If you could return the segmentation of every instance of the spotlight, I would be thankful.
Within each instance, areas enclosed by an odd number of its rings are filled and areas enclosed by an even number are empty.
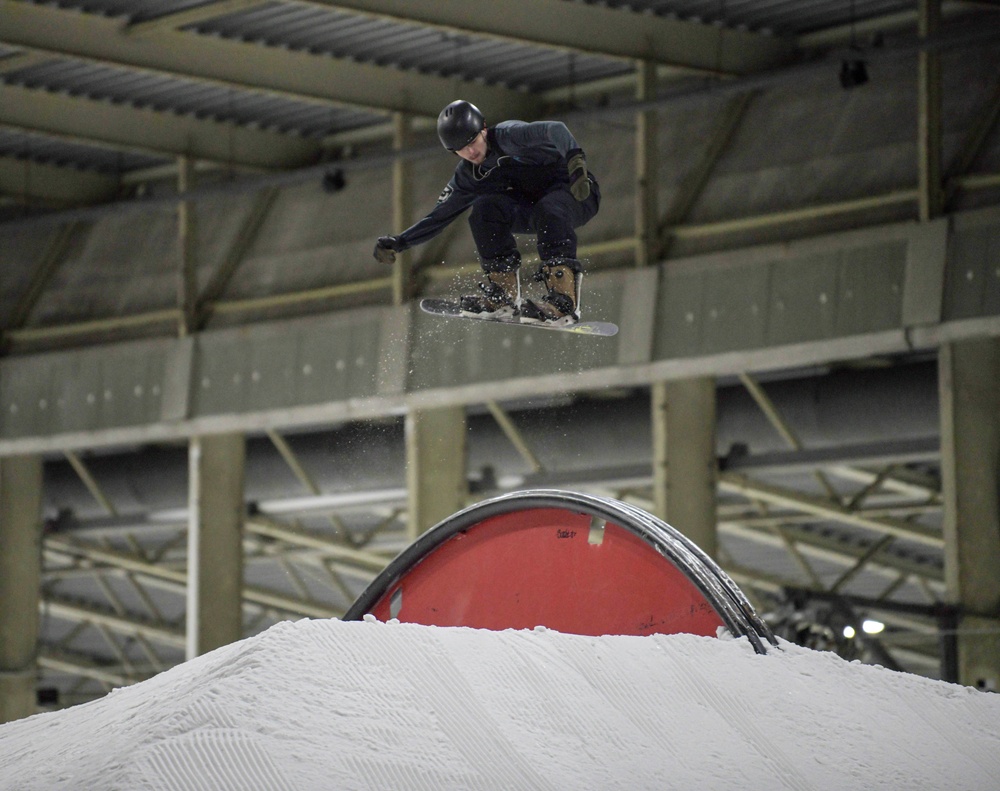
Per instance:
[[[881,633],[885,628],[885,624],[879,621],[871,619],[865,619],[862,625],[862,628],[865,633],[873,635]]]
[[[865,61],[858,59],[843,60],[839,76],[842,87],[847,90],[867,83],[869,78]]]
[[[338,169],[331,171],[327,171],[324,175],[322,182],[322,186],[325,191],[329,193],[336,193],[344,189],[346,185],[346,178],[342,169]]]

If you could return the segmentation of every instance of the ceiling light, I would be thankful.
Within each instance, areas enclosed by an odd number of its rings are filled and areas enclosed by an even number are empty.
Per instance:
[[[842,87],[846,90],[862,85],[868,82],[868,75],[865,60],[853,59],[851,60],[843,60],[839,76]]]
[[[862,624],[862,628],[865,633],[873,635],[881,633],[885,629],[885,624],[879,621],[870,619],[865,619]]]

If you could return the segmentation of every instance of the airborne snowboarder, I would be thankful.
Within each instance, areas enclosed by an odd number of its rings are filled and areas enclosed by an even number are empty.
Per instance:
[[[397,236],[379,236],[373,254],[378,261],[391,265],[397,253],[423,243],[437,235],[471,205],[469,222],[485,276],[480,293],[461,297],[462,314],[479,318],[519,317],[522,323],[574,324],[580,320],[580,299],[583,270],[577,255],[576,229],[595,217],[600,203],[600,187],[587,165],[586,156],[569,129],[561,121],[524,122],[510,119],[489,128],[481,111],[468,101],[457,100],[445,107],[438,117],[437,132],[444,147],[462,158],[431,213]],[[540,263],[535,279],[543,283],[547,292],[540,300],[522,299],[519,273],[521,261],[514,233],[535,234]]]

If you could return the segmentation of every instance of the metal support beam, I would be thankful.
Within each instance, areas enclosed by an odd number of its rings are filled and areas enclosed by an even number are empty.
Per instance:
[[[543,465],[527,443],[522,434],[506,412],[496,402],[491,400],[485,403],[494,419],[505,435],[528,465],[533,473],[543,472]]]
[[[213,0],[205,3],[164,14],[151,19],[129,23],[122,32],[131,36],[140,36],[153,32],[166,29],[175,30],[204,21],[265,4],[262,0]]]
[[[177,303],[179,317],[178,336],[182,338],[187,337],[196,330],[197,289],[196,234],[197,229],[194,203],[182,198],[193,186],[193,168],[191,158],[182,155],[178,160],[178,192],[181,196],[177,209],[177,221],[179,261]]]
[[[926,222],[939,216],[943,211],[944,197],[942,173],[942,80],[940,52],[933,49],[922,49],[918,55],[918,132],[919,220]],[[941,0],[918,0],[918,34],[921,39],[931,38],[939,32],[941,19]]]
[[[866,18],[818,30],[799,36],[796,43],[800,49],[827,48],[840,45],[846,46],[855,43],[859,37],[867,37],[890,31],[912,31],[917,24],[918,12],[915,8],[906,10],[874,15]],[[957,18],[970,11],[991,9],[1000,10],[993,1],[979,2],[975,0],[943,0],[942,5],[942,17]]]
[[[407,229],[412,223],[412,163],[404,157],[398,157],[393,161],[392,172],[392,234],[398,234]],[[408,299],[412,290],[411,265],[411,253],[407,251],[396,255],[396,259],[393,269],[393,304],[398,305],[404,304]],[[393,113],[393,150],[399,152],[404,151],[412,146],[413,139],[411,117],[402,113]]]
[[[166,27],[147,31],[142,35],[122,35],[120,19],[9,0],[0,0],[0,40],[15,47],[50,50],[74,57],[107,63],[122,68],[135,68],[291,98],[313,100],[379,112],[398,111],[433,117],[456,95],[475,95],[498,116],[527,117],[538,104],[536,98],[507,89],[398,69],[389,69],[342,59],[334,61],[305,52],[216,37],[208,37]],[[760,41],[769,53],[786,51],[785,43],[750,35],[749,41]]]
[[[887,534],[939,548],[945,543],[939,531],[923,525],[884,517],[872,517],[860,512],[852,511],[827,499],[814,497],[764,483],[752,481],[744,477],[727,473],[720,473],[719,487],[725,491],[742,494],[749,498],[783,506],[814,515],[820,518],[852,524],[883,534]]]
[[[78,235],[85,224],[77,222],[72,222],[56,230],[49,243],[29,274],[28,284],[10,315],[0,325],[0,331],[16,330],[24,326],[51,279],[65,259],[74,242],[78,241]]]
[[[449,33],[457,30],[479,35],[627,59],[642,60],[719,73],[749,73],[772,67],[791,56],[793,50],[791,43],[779,37],[659,16],[640,14],[584,3],[567,4],[562,0],[505,0],[501,13],[488,4],[471,4],[462,0],[441,0],[401,3],[396,0],[311,0],[312,4],[438,27]]]
[[[345,546],[342,542],[334,541],[296,527],[284,524],[277,520],[257,514],[247,518],[244,529],[250,534],[265,537],[298,547],[317,551],[325,558],[348,564],[364,572],[380,572],[387,564],[387,558],[368,551]]]
[[[113,199],[118,191],[119,184],[117,179],[108,175],[91,171],[83,171],[28,159],[15,159],[4,155],[0,160],[0,193],[7,201],[28,207],[44,207],[58,210],[77,206],[103,202]],[[30,151],[24,152],[30,156]]]
[[[122,616],[106,610],[52,596],[47,596],[35,606],[44,608],[46,616],[72,621],[79,621],[108,629],[125,636],[142,636],[159,644],[183,649],[185,643],[185,637],[182,631],[164,623],[155,623],[132,617]]]
[[[276,431],[272,429],[267,429],[266,433],[299,482],[314,496],[321,496],[323,492],[312,477],[300,462],[287,441]],[[328,517],[330,523],[340,534],[344,540],[351,541],[351,537],[348,528],[336,514],[330,513]]]
[[[651,390],[652,412],[654,513],[687,536],[712,557],[717,556],[718,540],[716,517],[716,457],[715,452],[716,388],[713,378],[704,378],[653,383]]]
[[[467,505],[468,489],[466,466],[466,436],[467,426],[464,406],[409,411],[405,425],[406,451],[406,473],[409,504],[408,537],[412,541],[435,524],[451,515]]]
[[[676,196],[660,222],[658,232],[660,258],[667,258],[673,239],[673,229],[687,220],[690,213],[704,189],[715,167],[731,143],[751,103],[757,92],[746,92],[735,96],[727,102],[701,156],[679,185]]]
[[[40,456],[0,458],[0,724],[35,714],[36,647],[39,631],[38,603],[40,598],[42,461]]]
[[[215,303],[221,298],[233,276],[245,259],[249,250],[254,243],[280,191],[274,187],[267,187],[259,192],[254,198],[249,212],[222,262],[198,297],[196,309],[196,329],[203,329],[211,319]]]
[[[157,564],[134,554],[100,547],[61,537],[49,536],[45,542],[46,553],[82,558],[89,564],[97,564],[128,573],[134,573],[143,577],[147,584],[182,594],[186,591],[188,578],[186,572],[167,565]],[[243,600],[247,604],[300,616],[319,618],[337,617],[341,614],[332,608],[307,602],[264,588],[244,587],[242,592]]]
[[[944,504],[945,569],[949,600],[963,612],[958,621],[958,680],[962,683],[1000,692],[1000,341],[994,338],[943,345],[939,357],[939,382],[942,429],[942,476]]]
[[[39,656],[38,663],[40,667],[49,671],[91,679],[113,687],[119,687],[126,686],[139,680],[130,676],[116,665],[106,666],[93,661],[88,661],[82,657],[71,656],[61,652],[46,651]]]
[[[754,527],[747,521],[720,517],[719,524],[723,533],[760,544],[787,549],[792,545],[797,549],[792,558],[799,563],[817,590],[824,588],[804,556],[812,557],[827,563],[833,563],[849,568],[868,551],[859,546],[846,543],[834,536],[825,536],[788,523],[779,529]],[[943,586],[943,575],[934,566],[882,552],[868,562],[868,571],[880,574],[895,581],[900,573],[909,576],[917,583]],[[795,553],[803,557],[794,558]]]
[[[190,442],[187,630],[187,659],[192,658],[243,638],[242,597],[243,582],[242,559],[243,495],[245,454],[245,441],[241,434],[194,437]]]
[[[657,195],[659,187],[657,173],[657,113],[652,110],[644,110],[636,113],[635,167],[636,171],[636,265],[641,267],[650,265],[659,260],[657,225]],[[651,100],[656,95],[656,70],[654,65],[646,61],[639,61],[637,65],[637,82],[636,99],[641,102]]]
[[[4,111],[4,122],[38,134],[87,139],[93,145],[145,150],[160,155],[190,155],[195,158],[265,169],[296,167],[312,162],[319,153],[319,143],[289,135],[168,113],[134,108],[109,102],[99,102],[22,87],[0,84],[0,104]],[[0,26],[4,16],[0,11]]]
[[[739,376],[741,382],[770,422],[790,447],[797,451],[802,450],[802,444],[798,437],[781,415],[772,401],[763,389],[749,374],[742,372]],[[823,473],[819,471],[814,471],[814,476],[823,487],[832,501],[838,501],[837,492]]]
[[[967,174],[983,150],[990,134],[1000,119],[1000,79],[998,79],[992,92],[988,97],[982,109],[975,119],[966,137],[962,143],[949,170],[945,185],[945,208],[949,209],[960,189],[960,179]]]

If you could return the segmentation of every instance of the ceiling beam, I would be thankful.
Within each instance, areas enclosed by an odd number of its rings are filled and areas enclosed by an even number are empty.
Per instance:
[[[787,41],[761,34],[580,3],[568,3],[563,0],[505,0],[502,14],[497,14],[487,5],[480,8],[463,0],[301,0],[298,4],[340,11],[349,11],[402,23],[417,24],[460,34],[468,34],[625,59],[648,61],[688,70],[742,74],[771,67],[790,57],[794,47]],[[128,25],[125,31],[137,36],[180,27],[267,4],[262,0],[219,0]]]
[[[45,616],[53,617],[71,621],[82,621],[105,627],[125,635],[140,635],[157,643],[183,649],[186,643],[184,631],[167,624],[157,624],[97,608],[91,604],[63,599],[52,596],[47,596],[39,602],[40,612]]]
[[[844,541],[832,535],[826,535],[792,524],[785,524],[783,531],[788,540],[804,555],[846,567],[856,562],[865,553],[865,548],[857,544]],[[869,571],[887,576],[900,573],[922,578],[938,586],[943,586],[944,578],[943,570],[930,564],[917,562],[902,555],[883,553],[869,565]],[[724,534],[778,549],[790,549],[779,532],[771,528],[754,526],[738,519],[719,519],[719,528]]]
[[[33,310],[53,277],[65,260],[74,243],[78,240],[83,229],[90,224],[73,222],[59,228],[51,236],[44,251],[31,268],[26,287],[18,295],[17,301],[7,317],[0,319],[0,339],[5,331],[23,327],[27,322]]]
[[[30,205],[37,201],[47,205],[59,205],[63,206],[86,205],[103,202],[115,198],[118,191],[118,181],[113,177],[103,174],[85,171],[30,160],[1,156],[0,161],[0,194],[10,196],[17,204]]]
[[[860,43],[869,44],[868,39],[875,34],[886,32],[906,30],[916,31],[918,13],[915,7],[908,10],[885,14],[846,24],[839,24],[802,35],[797,40],[798,46],[804,49],[810,49],[857,43],[860,38],[865,40]],[[966,0],[945,0],[941,4],[942,17],[946,19],[955,18],[972,12],[985,10],[1000,11],[1000,5],[987,2],[970,2]]]
[[[89,544],[66,537],[50,536],[45,541],[45,550],[83,559],[87,562],[99,566],[106,566],[156,579],[162,582],[174,585],[181,592],[187,588],[187,573],[182,570],[155,564],[134,554]],[[320,603],[301,600],[263,588],[243,586],[243,602],[290,613],[316,618],[340,617],[342,612]]]
[[[165,29],[174,29],[248,9],[266,4],[265,0],[211,0],[211,1],[165,14],[152,18],[129,23],[124,30],[131,35],[142,35]]]
[[[943,545],[944,541],[940,531],[918,523],[907,522],[886,517],[871,517],[843,506],[830,500],[751,480],[745,477],[728,473],[721,473],[718,482],[719,489],[724,492],[741,494],[749,498],[813,514],[821,519],[854,525],[883,534],[887,534],[939,548]]]
[[[745,74],[773,67],[789,59],[794,51],[793,43],[776,37],[693,22],[564,0],[504,0],[501,14],[491,3],[471,3],[465,0],[313,0],[311,4],[460,32],[595,54],[729,74]]]
[[[35,66],[52,58],[43,53],[24,50],[3,57],[0,61],[0,75],[6,74]]]
[[[90,679],[117,687],[126,686],[140,680],[129,673],[117,663],[108,665],[103,664],[94,659],[86,658],[50,649],[42,648],[38,656],[38,666],[48,671]]]
[[[119,153],[142,157],[163,157],[164,165],[170,164],[175,167],[175,158],[156,151],[141,148],[133,145],[117,143],[113,144],[103,140],[84,137],[79,135],[50,132],[42,134],[35,130],[9,123],[5,119],[0,124],[0,130],[13,133],[37,137],[42,142],[53,140],[72,146],[77,146],[106,151],[110,150]]]
[[[100,145],[135,147],[165,155],[185,155],[198,159],[264,168],[283,168],[301,166],[312,162],[319,153],[318,143],[287,135],[235,126],[231,124],[118,105],[108,102],[98,102],[19,87],[0,84],[0,100],[5,122],[36,133],[87,138]]]
[[[527,117],[537,114],[539,102],[535,97],[507,89],[347,61],[280,48],[200,35],[164,28],[139,36],[127,35],[118,19],[11,0],[0,0],[0,39],[12,46],[58,52],[68,57],[77,57],[114,65],[169,73],[181,77],[218,81],[266,92],[337,102],[345,107],[386,113],[396,111],[435,118],[442,107],[459,95],[475,95],[488,114]]]

